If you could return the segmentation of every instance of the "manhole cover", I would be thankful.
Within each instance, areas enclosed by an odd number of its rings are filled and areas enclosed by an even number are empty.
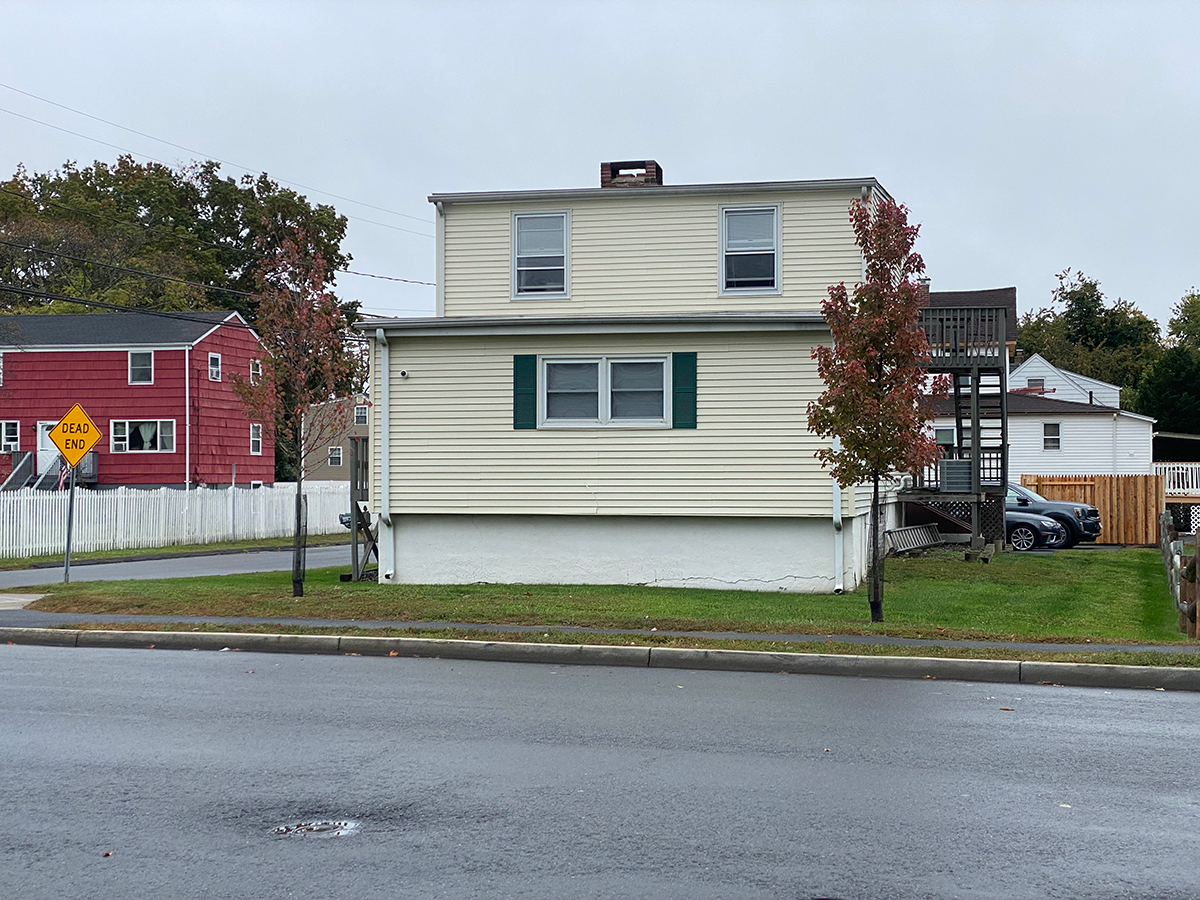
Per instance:
[[[360,823],[349,821],[339,821],[319,820],[279,826],[272,830],[273,835],[282,836],[288,835],[299,836],[332,837],[347,836],[358,832],[360,828]]]

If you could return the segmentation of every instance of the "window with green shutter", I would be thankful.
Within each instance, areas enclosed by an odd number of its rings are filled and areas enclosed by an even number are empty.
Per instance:
[[[513,429],[537,429],[537,371],[538,365],[536,355],[515,355],[513,370]]]

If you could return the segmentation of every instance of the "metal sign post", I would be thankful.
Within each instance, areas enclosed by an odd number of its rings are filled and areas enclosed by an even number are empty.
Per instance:
[[[70,479],[63,583],[70,583],[70,562],[72,541],[76,476],[76,469],[79,463],[101,438],[101,432],[80,405],[76,404],[47,434],[58,449],[70,471]]]

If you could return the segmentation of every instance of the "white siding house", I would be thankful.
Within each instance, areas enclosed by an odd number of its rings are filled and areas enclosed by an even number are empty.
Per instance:
[[[1009,382],[1010,390],[1025,390],[1063,401],[1112,407],[1120,407],[1120,387],[1115,385],[1085,376],[1056,367],[1039,354],[1035,354],[1011,372]]]
[[[1113,407],[1068,402],[1055,398],[1010,393],[1008,399],[1009,478],[1016,483],[1022,475],[1149,474],[1153,473],[1152,454],[1153,419]],[[935,428],[953,430],[956,425],[947,401],[935,401]]]
[[[811,356],[813,347],[832,338],[818,308],[830,285],[861,281],[863,261],[847,217],[852,200],[888,196],[874,179],[747,184],[666,186],[655,162],[602,164],[601,189],[432,195],[437,214],[438,314],[434,318],[373,320],[359,325],[372,339],[372,511],[380,515],[381,583],[531,582],[550,583],[630,583],[800,591],[851,590],[866,572],[867,491],[840,491],[814,456],[825,443],[807,430],[807,405],[824,389]]]

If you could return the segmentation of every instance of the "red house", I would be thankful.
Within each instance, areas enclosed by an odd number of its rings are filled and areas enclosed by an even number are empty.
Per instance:
[[[7,478],[16,464],[18,473],[8,486],[32,482],[23,470],[31,466],[38,477],[59,468],[58,452],[46,434],[76,402],[81,405],[101,431],[92,481],[99,485],[177,486],[230,484],[236,464],[236,482],[274,482],[273,435],[267,424],[249,419],[232,386],[232,374],[249,380],[261,375],[260,339],[238,313],[229,311],[182,312],[178,318],[137,312],[72,315],[21,315],[0,317],[0,479]]]

